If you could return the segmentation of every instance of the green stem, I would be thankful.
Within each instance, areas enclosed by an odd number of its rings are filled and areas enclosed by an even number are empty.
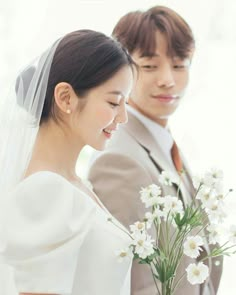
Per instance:
[[[160,292],[159,288],[157,284],[155,276],[151,265],[149,264],[153,278],[157,291],[158,291],[158,295],[162,295]]]
[[[173,294],[174,292],[184,277],[185,277],[186,273],[183,273],[176,283],[173,288]]]

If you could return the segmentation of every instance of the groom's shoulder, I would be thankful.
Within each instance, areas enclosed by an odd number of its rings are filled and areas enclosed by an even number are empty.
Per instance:
[[[128,126],[120,126],[119,130],[116,131],[109,143],[107,147],[103,153],[128,153],[129,155],[131,149],[133,152],[139,145],[135,138],[132,134],[129,133]]]

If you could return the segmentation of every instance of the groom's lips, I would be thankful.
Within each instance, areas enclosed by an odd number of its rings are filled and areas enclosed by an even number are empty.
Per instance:
[[[161,94],[159,95],[152,95],[151,97],[163,103],[170,103],[178,99],[180,97],[176,95],[171,95]]]

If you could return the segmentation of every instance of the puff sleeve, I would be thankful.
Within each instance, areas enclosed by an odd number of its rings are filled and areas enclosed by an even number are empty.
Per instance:
[[[70,294],[72,289],[80,249],[89,231],[96,208],[91,200],[74,186],[69,183],[66,179],[54,173],[46,172],[32,175],[19,184],[14,191],[9,194],[6,204],[1,208],[2,222],[2,232],[0,235],[0,254],[3,262],[13,266],[15,275],[16,288],[19,292],[42,293]]]

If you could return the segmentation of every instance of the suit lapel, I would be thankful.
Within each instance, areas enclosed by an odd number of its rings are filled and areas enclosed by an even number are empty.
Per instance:
[[[150,159],[160,173],[163,171],[170,171],[172,174],[172,179],[173,185],[176,191],[179,191],[179,197],[182,201],[184,205],[188,203],[188,197],[184,192],[187,190],[184,188],[184,184],[181,180],[179,175],[167,159],[160,146],[153,137],[153,136],[145,126],[132,114],[128,112],[128,116],[129,120],[127,124],[123,127],[143,148],[148,154]],[[192,186],[193,191],[194,194],[194,189]]]
[[[145,126],[132,114],[128,112],[128,120],[129,118],[128,124],[124,125],[124,129],[145,149],[153,163],[159,171],[160,173],[163,171],[171,171],[173,175],[173,179],[172,179],[175,185],[175,187],[179,187],[180,179],[178,174],[169,163],[167,159],[160,146],[153,137],[153,136]],[[181,189],[181,184],[180,186],[180,191]]]

